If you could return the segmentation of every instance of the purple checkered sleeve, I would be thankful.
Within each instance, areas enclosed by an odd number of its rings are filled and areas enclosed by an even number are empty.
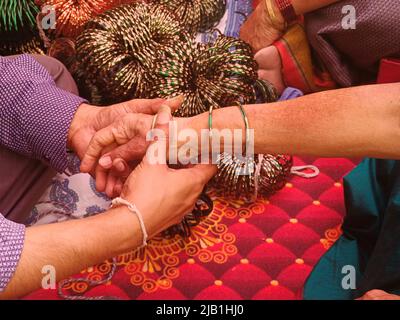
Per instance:
[[[0,145],[17,153],[46,162],[58,171],[64,171],[67,165],[67,148],[66,143],[69,126],[78,107],[84,100],[74,95],[56,87],[55,83],[45,68],[29,55],[22,55],[15,58],[8,58],[0,57]],[[25,234],[25,226],[7,220],[0,214],[0,293],[4,290],[14,273],[21,255]]]
[[[15,223],[6,219],[0,213],[0,293],[4,290],[14,273],[18,263],[23,248],[25,233],[25,226],[20,224]]]
[[[46,162],[59,171],[64,171],[67,163],[67,149],[66,145],[68,130],[73,117],[79,105],[85,100],[61,89],[57,88],[54,81],[45,68],[29,55],[22,55],[14,59],[0,58],[0,145],[20,154]]]

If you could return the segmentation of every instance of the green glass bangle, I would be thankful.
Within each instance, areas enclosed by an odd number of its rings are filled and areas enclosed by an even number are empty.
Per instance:
[[[214,107],[212,104],[209,109],[208,123],[209,129],[209,140],[212,145],[213,132],[212,134],[213,126],[213,117],[212,119]]]
[[[245,124],[245,131],[246,136],[245,145],[245,154],[247,154],[248,146],[249,141],[250,143],[250,128],[248,118],[246,113],[241,102],[237,101],[236,104],[240,110]]]
[[[245,140],[245,155],[247,152],[248,148],[248,144],[250,140],[250,128],[248,118],[246,113],[241,102],[237,101],[236,101],[235,105],[236,104],[240,110],[245,124],[245,135],[246,133]],[[213,121],[212,116],[214,107],[212,105],[209,110],[208,123],[209,129],[209,133],[210,141],[212,138]]]

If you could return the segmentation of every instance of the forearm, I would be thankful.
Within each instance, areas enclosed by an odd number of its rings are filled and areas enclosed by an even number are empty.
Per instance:
[[[327,157],[368,157],[400,159],[400,83],[396,84],[365,86],[319,93],[299,98],[294,100],[263,105],[254,105],[244,106],[251,126],[255,135],[255,153],[261,153],[303,155]],[[231,107],[213,111],[213,129],[241,129],[244,143],[245,137],[243,120],[237,107]],[[206,129],[208,116],[204,114],[194,118],[191,122],[197,130]]]
[[[42,267],[48,265],[55,267],[57,281],[79,272],[85,268],[96,264],[110,258],[137,248],[142,242],[142,233],[137,219],[132,212],[128,211],[126,207],[120,207],[99,215],[85,219],[68,221],[63,223],[31,227],[26,230],[25,243],[17,269],[11,281],[4,292],[0,294],[0,298],[16,298],[27,294],[40,287],[43,278]]]
[[[250,123],[255,122],[256,152],[261,153],[278,153],[298,155],[307,155],[327,157],[353,157],[400,158],[400,84],[377,86],[366,86],[332,91],[328,91],[273,105],[269,108],[262,108],[249,107]],[[261,119],[266,120],[263,124]]]

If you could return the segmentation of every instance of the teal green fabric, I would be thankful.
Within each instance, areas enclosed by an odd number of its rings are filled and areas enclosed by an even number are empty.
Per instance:
[[[366,159],[344,179],[346,210],[346,215],[343,226],[343,235],[321,259],[312,272],[306,283],[304,291],[304,299],[337,299],[344,300],[358,298],[371,289],[379,289],[400,295],[400,161],[394,161],[371,159]],[[348,289],[342,282],[346,283],[346,277],[349,266],[354,272],[356,285],[354,289]]]

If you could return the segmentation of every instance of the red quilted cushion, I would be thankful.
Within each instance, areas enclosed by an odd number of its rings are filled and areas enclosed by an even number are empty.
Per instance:
[[[293,178],[284,189],[269,199],[261,199],[256,203],[251,205],[238,202],[229,203],[222,199],[217,199],[214,212],[202,224],[195,228],[192,237],[186,241],[179,238],[168,240],[156,238],[143,253],[130,253],[118,258],[118,269],[111,282],[90,290],[83,284],[75,283],[66,291],[72,294],[84,294],[88,296],[115,296],[124,299],[300,299],[304,283],[312,268],[322,255],[340,235],[340,226],[344,213],[342,177],[355,166],[356,161],[344,159],[323,159],[295,158],[296,165],[309,164],[317,165],[321,171],[321,175],[315,179]],[[97,279],[106,276],[110,271],[110,262],[84,270],[79,276]],[[55,290],[39,290],[29,295],[25,299],[58,299]]]

